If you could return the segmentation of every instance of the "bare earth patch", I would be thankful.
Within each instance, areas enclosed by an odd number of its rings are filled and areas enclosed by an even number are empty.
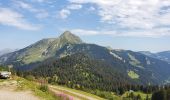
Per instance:
[[[17,86],[17,82],[15,81],[3,81],[5,82],[0,82],[0,100],[41,100],[39,98],[33,95],[31,91],[16,91]]]

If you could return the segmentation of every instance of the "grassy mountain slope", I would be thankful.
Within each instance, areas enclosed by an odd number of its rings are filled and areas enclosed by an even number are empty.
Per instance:
[[[25,48],[18,51],[7,54],[0,57],[0,63],[5,64],[14,64],[16,66],[20,66],[28,64],[39,61],[42,61],[50,57],[51,57],[55,56],[55,52],[66,44],[69,43],[74,44],[78,44],[82,43],[82,40],[78,37],[74,35],[68,31],[64,32],[59,38],[45,39],[39,41]]]

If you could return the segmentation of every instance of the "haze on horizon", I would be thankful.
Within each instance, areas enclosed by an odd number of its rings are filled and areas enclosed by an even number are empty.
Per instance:
[[[170,39],[170,1],[168,0],[110,0],[0,0],[0,43],[1,47],[0,50],[7,48],[16,49],[20,49],[25,47],[44,38],[53,38],[57,37],[61,34],[66,30],[68,30],[77,35],[85,42],[98,44],[104,46],[110,46],[114,49],[122,49],[138,51],[150,51],[154,52],[170,50],[170,45],[169,47]]]

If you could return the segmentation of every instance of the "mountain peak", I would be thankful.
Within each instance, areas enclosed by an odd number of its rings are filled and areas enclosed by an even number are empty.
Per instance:
[[[69,31],[66,31],[62,34],[61,34],[59,38],[60,38],[60,40],[66,41],[70,43],[74,43],[78,44],[83,43],[81,39],[77,36],[73,34]]]
[[[72,37],[79,37],[73,34],[69,31],[66,31],[60,35],[60,39],[62,37],[69,37],[67,38]]]
[[[74,35],[69,31],[65,31],[62,35],[66,36],[69,35]]]

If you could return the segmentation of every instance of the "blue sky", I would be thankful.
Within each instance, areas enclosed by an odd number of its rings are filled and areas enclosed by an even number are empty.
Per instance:
[[[1,47],[0,50],[7,48],[15,49],[18,48],[23,48],[43,38],[57,37],[66,30],[68,30],[82,38],[82,40],[88,43],[95,43],[104,46],[110,46],[114,49],[125,49],[139,51],[150,51],[155,52],[159,51],[170,50],[170,45],[169,47],[170,39],[170,0],[0,0],[0,43]]]

